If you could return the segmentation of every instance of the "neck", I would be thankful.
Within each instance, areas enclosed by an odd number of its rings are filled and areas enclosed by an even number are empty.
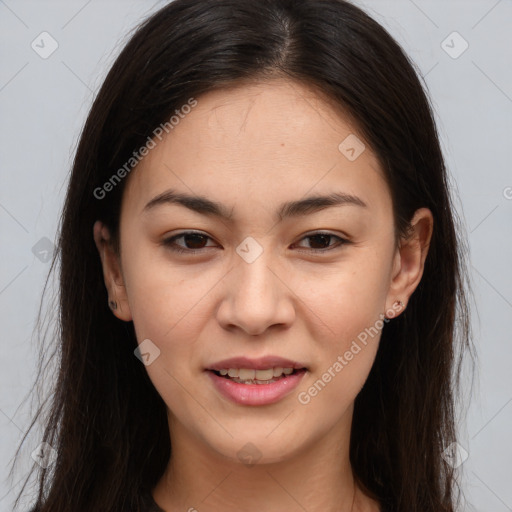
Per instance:
[[[378,512],[379,508],[375,502],[364,495],[355,485],[349,458],[350,421],[346,418],[342,425],[338,425],[325,435],[282,460],[270,463],[248,465],[237,459],[224,457],[191,433],[170,416],[172,454],[168,467],[152,493],[156,502],[165,511],[176,510],[210,512],[258,512],[262,510],[269,512],[305,512]]]

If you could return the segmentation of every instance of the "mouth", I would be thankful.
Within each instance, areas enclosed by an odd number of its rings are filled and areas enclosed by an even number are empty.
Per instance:
[[[239,368],[231,359],[229,365],[220,364],[215,368],[208,368],[205,372],[209,376],[214,389],[224,398],[238,405],[255,406],[269,405],[281,401],[297,387],[309,370],[303,365],[289,361],[285,362],[286,366],[273,366],[262,362],[262,360],[242,363],[238,358]],[[249,364],[254,368],[247,368]],[[278,361],[282,363],[283,359]]]

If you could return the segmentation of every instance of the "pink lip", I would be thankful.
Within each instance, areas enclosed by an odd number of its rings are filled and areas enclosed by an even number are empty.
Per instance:
[[[294,390],[298,385],[306,373],[306,369],[299,372],[282,377],[275,382],[267,384],[250,384],[238,383],[224,377],[218,375],[212,371],[207,372],[217,390],[224,396],[238,404],[247,405],[265,405],[274,403],[279,401]],[[234,362],[230,359],[230,368]],[[249,368],[244,364],[243,368]],[[287,368],[292,366],[283,366]],[[273,365],[264,367],[268,368]],[[277,366],[281,367],[281,363]],[[235,365],[234,367],[240,367]]]
[[[302,363],[275,356],[266,356],[258,359],[250,359],[246,357],[237,357],[224,360],[217,362],[206,368],[208,370],[214,370],[218,371],[222,369],[239,368],[261,370],[278,367],[283,368],[306,369],[308,368]]]

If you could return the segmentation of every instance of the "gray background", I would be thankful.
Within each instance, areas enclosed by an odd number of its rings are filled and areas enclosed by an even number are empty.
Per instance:
[[[471,254],[470,267],[475,297],[473,324],[479,360],[479,378],[472,389],[467,378],[468,409],[466,422],[461,409],[460,442],[468,457],[460,467],[466,503],[463,509],[490,512],[512,511],[512,445],[510,438],[512,419],[512,392],[510,328],[512,301],[512,178],[509,156],[512,130],[512,4],[511,0],[448,1],[418,0],[367,0],[359,3],[395,36],[419,67],[426,80],[436,112],[443,147],[453,182],[457,209],[467,231]],[[31,400],[23,401],[34,383],[38,345],[33,334],[41,293],[49,269],[50,241],[54,241],[73,151],[92,98],[130,29],[166,2],[142,1],[40,1],[0,0],[0,168],[1,178],[0,199],[1,266],[0,275],[0,310],[2,325],[0,387],[1,468],[0,511],[11,511],[14,493],[32,461],[30,454],[40,443],[37,432],[29,438],[13,478],[7,478],[11,459],[29,421]],[[51,50],[51,39],[39,35],[46,30],[59,46],[54,53],[44,59],[30,46],[34,40],[39,52]]]

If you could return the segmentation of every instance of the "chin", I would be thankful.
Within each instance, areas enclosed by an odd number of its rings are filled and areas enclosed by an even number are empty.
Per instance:
[[[281,437],[277,432],[269,434],[273,429],[264,429],[264,431],[245,432],[244,434],[233,438],[227,436],[221,441],[209,440],[210,447],[227,461],[247,466],[273,464],[285,461],[297,456],[304,446],[297,437],[283,430]],[[276,425],[272,426],[275,430]]]

